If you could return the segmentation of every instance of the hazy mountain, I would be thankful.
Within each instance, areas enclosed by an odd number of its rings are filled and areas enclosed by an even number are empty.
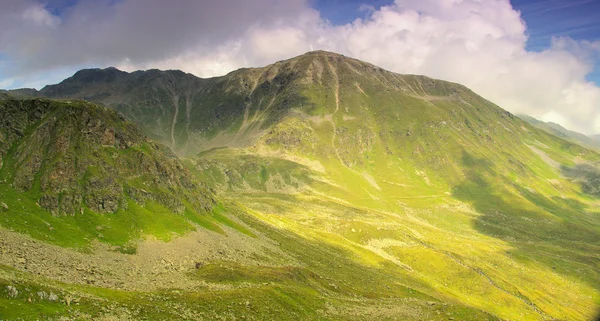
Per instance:
[[[544,122],[537,119],[533,117],[525,115],[519,115],[520,118],[537,127],[548,132],[549,133],[570,141],[588,148],[599,150],[600,148],[600,139],[598,135],[594,136],[587,136],[583,134],[569,130],[565,128],[558,124],[551,122]]]
[[[96,101],[119,111],[151,137],[173,148],[191,174],[218,192],[207,226],[223,234],[201,228],[163,244],[141,241],[132,258],[112,257],[107,261],[130,260],[139,268],[134,278],[127,279],[122,272],[106,269],[101,281],[116,292],[98,293],[85,286],[68,292],[88,300],[82,304],[90,316],[115,316],[117,308],[99,313],[94,307],[104,298],[132,318],[225,319],[322,319],[535,320],[589,320],[600,300],[600,211],[598,207],[599,154],[535,127],[481,97],[464,86],[421,76],[395,74],[364,62],[328,52],[313,52],[262,68],[241,69],[222,77],[203,79],[177,71],[154,70],[125,73],[112,68],[81,71],[57,85],[48,86],[38,92],[24,91],[16,94]],[[27,275],[0,279],[8,285],[14,279],[26,283]],[[46,273],[45,278],[64,281],[58,273]],[[32,223],[22,223],[21,230],[30,231]],[[23,264],[15,263],[8,266],[23,270]]]

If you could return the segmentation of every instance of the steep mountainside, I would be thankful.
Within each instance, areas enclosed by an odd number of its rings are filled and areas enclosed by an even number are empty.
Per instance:
[[[67,99],[80,98],[95,101],[120,111],[152,137],[173,148],[194,176],[213,187],[227,207],[216,206],[212,213],[226,211],[234,218],[228,224],[268,249],[247,257],[258,261],[238,261],[221,253],[235,251],[229,248],[188,273],[215,292],[206,293],[194,288],[182,295],[173,293],[173,299],[187,309],[199,309],[196,299],[223,313],[224,320],[245,317],[259,319],[397,319],[474,320],[499,318],[506,320],[588,320],[600,302],[600,200],[598,194],[600,154],[540,130],[472,92],[464,86],[420,76],[394,74],[373,65],[336,54],[318,51],[260,68],[242,69],[222,77],[202,79],[176,71],[121,72],[115,69],[83,70],[59,84],[25,94]],[[175,316],[192,319],[193,313]],[[237,303],[234,296],[249,298]]]
[[[599,154],[541,131],[482,98],[463,86],[419,76],[398,75],[340,55],[319,52],[312,53],[267,67],[260,72],[284,81],[271,99],[281,102],[269,108],[283,110],[274,126],[269,127],[256,143],[244,149],[217,149],[201,153],[197,159],[186,161],[198,176],[278,226],[284,226],[307,237],[356,249],[356,255],[366,260],[361,251],[375,253],[404,269],[403,283],[429,294],[428,287],[505,319],[569,319],[584,320],[592,314],[599,300],[600,220],[597,194],[591,188],[597,181]],[[247,120],[267,116],[272,109],[259,109],[250,103]]]
[[[244,119],[245,107],[255,103],[255,109],[275,105],[270,96],[275,88],[269,83],[262,83],[251,103],[247,94],[259,85],[253,77],[258,77],[257,70],[244,71],[219,78],[203,79],[178,71],[167,71],[151,70],[128,73],[112,68],[83,70],[57,85],[47,86],[40,91],[22,90],[11,93],[15,94],[39,96],[53,98],[82,99],[104,104],[117,110],[134,122],[151,137],[167,145],[179,154],[191,155],[208,148],[223,146],[246,146],[260,133],[263,122],[273,123],[277,116],[244,123],[248,130],[243,136],[236,134]]]
[[[587,136],[577,132],[571,131],[565,128],[558,124],[550,122],[544,122],[536,119],[530,116],[524,115],[519,115],[519,119],[520,118],[533,125],[549,133],[580,145],[591,149],[600,150],[600,140],[594,136]]]
[[[0,195],[8,208],[27,211],[18,220],[43,220],[36,214],[47,211],[55,217],[83,215],[89,211],[92,218],[99,213],[119,213],[138,210],[148,202],[175,214],[192,213],[199,215],[210,212],[215,203],[212,194],[182,167],[181,163],[165,148],[146,139],[136,126],[126,121],[113,110],[80,101],[57,102],[43,99],[13,99],[4,97],[0,104]],[[10,209],[4,217],[6,223],[15,227],[26,223],[16,221]],[[44,233],[49,227],[40,224],[34,233]]]

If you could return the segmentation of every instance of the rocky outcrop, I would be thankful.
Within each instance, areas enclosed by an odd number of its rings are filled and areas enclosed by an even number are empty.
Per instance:
[[[122,116],[110,109],[79,101],[54,101],[38,99],[7,99],[0,102],[0,150],[4,179],[19,191],[39,194],[38,205],[56,215],[75,215],[87,209],[101,213],[113,213],[121,209],[126,209],[129,199],[143,205],[150,200],[179,213],[184,212],[187,205],[199,212],[210,210],[214,202],[210,192],[193,178],[174,155],[165,153],[165,148],[147,139],[136,126],[124,120]]]

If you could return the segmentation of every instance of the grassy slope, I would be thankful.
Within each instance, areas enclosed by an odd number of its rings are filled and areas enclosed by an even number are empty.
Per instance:
[[[584,182],[567,179],[563,173],[584,163],[598,163],[600,155],[536,129],[458,85],[434,81],[423,77],[392,75],[367,65],[325,55],[316,59],[304,56],[291,63],[316,70],[302,88],[307,100],[267,133],[256,147],[240,150],[215,150],[203,154],[191,165],[203,179],[211,180],[228,195],[248,207],[257,217],[311,239],[353,251],[357,261],[367,262],[375,257],[386,259],[401,267],[398,280],[432,296],[449,297],[507,319],[535,320],[548,318],[583,320],[590,318],[599,302],[600,220],[597,198],[582,188]]]
[[[134,292],[63,283],[10,268],[6,265],[0,265],[0,316],[4,319],[24,319],[55,318],[96,319],[100,317],[170,319],[186,319],[199,317],[233,319],[245,314],[252,319],[263,319],[268,316],[275,319],[351,319],[380,315],[382,319],[402,317],[442,320],[450,316],[478,319],[495,319],[485,313],[451,300],[446,304],[436,303],[438,299],[406,287],[396,281],[396,268],[386,269],[387,262],[372,256],[367,263],[353,260],[354,250],[341,248],[285,230],[281,230],[253,216],[245,214],[248,210],[231,205],[215,204],[210,213],[197,213],[181,194],[169,194],[185,203],[185,210],[178,214],[157,201],[147,200],[141,205],[126,193],[121,196],[128,203],[113,213],[96,213],[86,206],[87,198],[82,195],[82,213],[53,213],[38,206],[41,194],[54,192],[51,188],[44,188],[42,182],[46,176],[52,182],[55,165],[70,157],[85,159],[88,167],[75,169],[83,175],[58,193],[78,191],[93,177],[107,175],[114,169],[123,170],[125,174],[112,177],[121,184],[145,189],[150,193],[163,191],[160,183],[148,184],[145,166],[136,167],[136,175],[128,176],[129,168],[118,168],[122,162],[136,164],[130,156],[149,157],[159,162],[158,148],[143,140],[123,149],[96,144],[80,136],[78,126],[90,122],[71,122],[71,116],[87,111],[100,114],[99,118],[106,122],[101,108],[78,102],[50,102],[42,100],[6,101],[29,114],[41,103],[50,110],[42,110],[39,118],[34,118],[24,129],[25,136],[11,134],[11,127],[4,131],[0,190],[1,200],[9,209],[0,211],[0,224],[4,227],[46,242],[74,248],[80,251],[94,251],[94,241],[101,241],[126,254],[135,255],[135,245],[140,238],[149,236],[165,241],[201,227],[208,228],[220,233],[242,233],[255,238],[258,234],[276,244],[286,253],[301,262],[302,266],[260,266],[241,265],[233,261],[210,261],[188,276],[208,283],[209,287],[183,291],[168,288],[152,292]],[[15,159],[34,142],[46,152],[29,188],[21,191],[15,187],[19,171],[24,165]],[[58,153],[53,153],[55,133],[63,126],[75,128],[73,136],[65,135],[70,146]],[[287,164],[282,173],[294,167],[294,163],[274,159],[277,164]],[[267,181],[266,167],[261,167],[259,184]],[[40,128],[55,128],[43,135],[38,135]],[[364,280],[352,280],[355,275],[363,275]],[[1,243],[2,253],[9,244]],[[88,148],[69,151],[80,146]],[[385,311],[378,311],[382,303]],[[117,133],[119,124],[113,124]],[[38,136],[50,137],[39,140]]]
[[[233,320],[243,317],[252,320],[275,319],[279,320],[306,319],[322,320],[391,319],[411,319],[446,320],[451,317],[461,320],[496,320],[492,316],[465,306],[448,297],[443,301],[407,287],[397,280],[397,268],[385,261],[373,256],[369,262],[358,262],[352,258],[353,251],[315,240],[310,240],[284,229],[274,227],[234,207],[230,207],[229,214],[236,213],[236,217],[249,227],[259,231],[265,236],[278,243],[283,250],[302,262],[302,266],[249,266],[226,261],[208,262],[189,276],[206,281],[208,286],[190,291],[171,289],[153,292],[127,292],[83,286],[64,284],[36,277],[4,267],[0,269],[0,284],[4,290],[9,285],[20,291],[17,297],[11,298],[7,290],[0,291],[0,315],[9,319],[18,318],[32,319],[63,316],[94,319],[105,315],[120,318],[180,319]],[[39,296],[40,291],[58,294],[58,301],[50,301]],[[67,297],[71,298],[71,305],[66,305]]]
[[[0,153],[2,164],[0,171],[0,199],[9,209],[0,211],[1,226],[25,233],[42,240],[64,246],[82,248],[88,247],[93,240],[100,240],[128,251],[132,250],[128,244],[146,234],[165,240],[194,229],[196,225],[223,232],[209,215],[205,215],[212,205],[211,194],[202,186],[195,183],[176,161],[163,154],[159,147],[136,132],[134,126],[121,119],[112,111],[83,102],[56,102],[36,99],[0,101],[1,112],[6,118],[0,129]],[[114,212],[107,209],[104,214],[92,207],[89,201],[97,197],[106,203],[109,195],[118,202]],[[40,206],[43,196],[56,199],[58,205],[51,208]],[[146,197],[136,197],[132,195],[134,189],[143,190]],[[107,131],[112,132],[116,139],[103,138]],[[91,127],[87,124],[101,124],[108,129]],[[173,209],[179,204],[183,205],[180,212]],[[157,183],[153,180],[157,177],[164,181]],[[76,201],[67,203],[67,196]],[[96,139],[109,141],[101,142]]]

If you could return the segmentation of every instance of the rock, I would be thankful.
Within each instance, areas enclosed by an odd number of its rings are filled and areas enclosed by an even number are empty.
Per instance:
[[[120,196],[121,191],[117,188],[113,190],[103,190],[96,193],[92,190],[86,197],[86,203],[90,209],[96,212],[101,213],[114,213],[119,207]]]
[[[104,132],[101,141],[102,139],[102,145],[109,146],[113,146],[115,143],[115,133],[114,129],[112,129],[107,128]]]
[[[41,292],[37,292],[37,294],[41,300],[43,300],[47,299],[48,295],[48,294],[43,291],[39,291]]]
[[[52,302],[54,302],[58,300],[58,296],[52,292],[50,292],[50,294],[48,296],[48,300]]]
[[[184,213],[188,207],[199,212],[209,211],[216,203],[207,187],[197,182],[166,146],[159,145],[148,140],[137,127],[125,122],[120,114],[106,108],[75,101],[69,106],[65,106],[66,102],[57,102],[40,99],[30,99],[5,101],[0,99],[2,106],[0,128],[0,168],[7,155],[14,159],[15,167],[11,182],[0,181],[0,184],[9,184],[19,191],[29,191],[33,186],[34,181],[39,180],[40,194],[37,205],[57,216],[85,214],[83,209],[98,213],[114,213],[121,209],[126,210],[130,199],[143,206],[148,201],[156,202],[176,213]],[[140,182],[136,189],[127,183],[134,178]],[[0,202],[0,212],[8,210],[6,204]],[[124,152],[120,150],[132,146],[141,147]],[[10,211],[16,210],[11,202]],[[52,112],[52,117],[45,117]],[[25,139],[28,144],[21,144]],[[15,149],[7,150],[12,145]],[[104,147],[113,146],[120,149]]]
[[[49,195],[43,195],[38,201],[39,206],[53,213],[54,214],[58,213],[59,206],[58,197],[59,196]]]
[[[10,286],[10,285],[5,288],[7,288],[8,296],[12,298],[16,298],[17,297],[19,293],[17,289],[14,286]]]

